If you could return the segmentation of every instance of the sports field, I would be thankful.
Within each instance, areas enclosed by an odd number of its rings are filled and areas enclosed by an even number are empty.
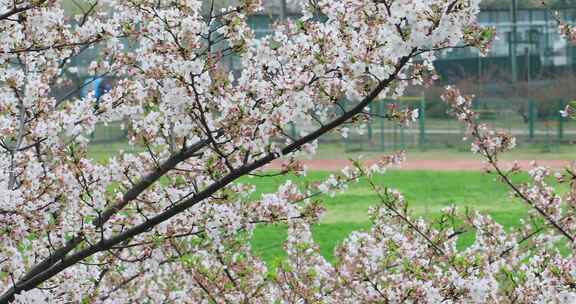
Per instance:
[[[437,216],[442,208],[454,204],[463,212],[468,207],[491,215],[495,220],[509,229],[517,225],[527,209],[522,202],[511,197],[508,189],[498,181],[494,175],[486,174],[481,171],[482,163],[477,157],[468,152],[460,152],[448,150],[434,150],[425,152],[414,151],[408,154],[408,160],[404,168],[392,170],[374,179],[379,185],[394,188],[401,191],[406,198],[413,212],[413,216],[431,218]],[[322,255],[331,261],[334,247],[352,231],[370,228],[367,212],[369,207],[378,204],[378,200],[364,179],[357,183],[351,183],[348,191],[332,197],[323,197],[327,211],[319,224],[313,226],[313,235],[320,247]],[[340,150],[338,146],[327,145],[321,148],[316,158],[307,162],[312,168],[305,178],[290,176],[284,176],[261,178],[247,178],[242,181],[257,184],[257,194],[275,191],[286,179],[290,178],[299,183],[321,180],[340,167],[347,163],[346,158],[358,157],[358,153],[346,153]],[[254,252],[260,256],[271,266],[284,256],[282,247],[286,237],[286,225],[274,225],[272,226],[261,226],[256,229],[252,243]],[[551,153],[542,153],[537,149],[520,149],[504,157],[505,160],[520,159],[525,168],[530,160],[536,159],[548,166],[560,168],[576,155],[574,148],[566,146]],[[126,145],[116,144],[112,145],[92,145],[90,152],[93,158],[103,162],[107,160],[111,152],[120,150],[131,151]],[[470,232],[461,236],[458,244],[461,249],[473,241],[474,235]],[[376,158],[383,153],[364,153],[365,160]],[[516,181],[527,180],[526,176],[517,176]],[[269,168],[274,170],[274,164]]]
[[[453,204],[459,207],[462,212],[467,208],[472,208],[492,215],[495,220],[508,228],[519,224],[519,220],[526,211],[521,202],[510,197],[508,190],[493,177],[479,172],[454,172],[416,171],[394,170],[376,178],[377,183],[400,190],[405,196],[415,216],[430,218],[437,216],[442,208]],[[351,184],[349,191],[338,195],[333,198],[325,197],[327,212],[319,224],[313,227],[313,236],[320,246],[322,255],[331,260],[334,247],[352,231],[362,229],[367,229],[370,225],[367,213],[368,207],[379,203],[366,181]],[[270,263],[283,256],[282,245],[286,237],[286,227],[281,225],[260,227],[256,230],[253,242],[255,252]],[[283,178],[267,179],[254,182],[259,185],[259,191],[271,191],[282,182]],[[462,235],[458,244],[462,248],[473,241],[473,233]],[[310,180],[323,178],[329,173],[316,171],[309,174],[307,178]]]

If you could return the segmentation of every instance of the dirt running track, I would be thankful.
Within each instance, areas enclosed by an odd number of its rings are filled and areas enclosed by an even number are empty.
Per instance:
[[[480,171],[484,168],[484,164],[478,160],[408,160],[399,168],[402,170],[423,170],[446,171]],[[319,171],[338,171],[346,166],[350,165],[350,162],[346,160],[303,160],[304,164],[307,166],[308,170]],[[571,161],[563,160],[544,160],[540,161],[537,161],[538,164],[555,169],[560,169],[569,165]],[[281,161],[274,161],[264,169],[271,170],[277,170],[281,168]],[[530,167],[530,160],[520,160],[519,163],[522,169],[526,169]],[[512,161],[502,161],[501,164],[502,168],[507,168],[512,165]],[[367,160],[366,163],[368,165],[376,160]]]

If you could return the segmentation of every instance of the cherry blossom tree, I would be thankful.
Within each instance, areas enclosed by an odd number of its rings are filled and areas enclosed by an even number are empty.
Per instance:
[[[375,183],[371,177],[403,161],[403,153],[391,155],[366,168],[360,161],[329,177],[301,188],[289,180],[272,193],[257,195],[248,177],[262,179],[277,174],[306,174],[298,156],[315,154],[318,138],[329,132],[345,132],[370,119],[365,109],[380,99],[399,97],[409,84],[427,84],[436,79],[432,63],[437,50],[466,45],[486,50],[495,33],[476,24],[479,0],[377,0],[301,1],[301,19],[277,24],[270,35],[257,40],[246,19],[262,9],[262,1],[246,0],[217,11],[209,0],[125,0],[75,1],[80,15],[69,17],[58,0],[0,0],[0,303],[166,303],[377,303],[515,303],[576,301],[576,261],[573,257],[574,239],[575,167],[556,177],[571,184],[571,190],[564,200],[547,182],[548,169],[536,166],[529,172],[533,183],[516,185],[509,177],[519,169],[500,170],[497,156],[515,145],[512,137],[477,123],[468,98],[450,88],[444,97],[454,115],[470,130],[474,151],[480,154],[532,212],[518,231],[506,231],[489,217],[475,212],[463,213],[448,207],[434,223],[412,217],[401,193]],[[309,227],[320,219],[323,209],[316,197],[345,190],[348,183],[366,178],[381,201],[370,212],[373,225],[369,231],[352,233],[335,251],[337,262],[329,264],[319,253]],[[94,162],[88,155],[89,136],[98,124],[124,119],[132,146],[143,148],[137,153],[116,153],[105,163]],[[274,271],[250,251],[250,238],[255,225],[288,224],[287,259]],[[96,101],[94,94],[78,99],[71,75],[84,72],[94,77],[114,76],[118,83]],[[390,107],[387,117],[404,125],[417,117],[417,112]],[[476,231],[475,244],[461,251],[456,250],[457,237],[466,229]],[[74,58],[96,48],[98,55],[88,66],[74,66]],[[281,173],[263,171],[265,165],[279,158],[285,163]],[[241,72],[227,70],[224,58],[233,57],[241,62]],[[288,127],[295,123],[315,126],[311,131],[290,134]],[[557,239],[569,248],[569,254],[560,254]],[[56,88],[69,88],[69,93],[56,96]]]

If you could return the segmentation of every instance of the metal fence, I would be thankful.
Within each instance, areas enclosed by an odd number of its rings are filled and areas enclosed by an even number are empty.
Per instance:
[[[478,19],[482,24],[496,27],[500,39],[496,41],[488,58],[480,57],[472,48],[456,49],[441,55],[435,64],[443,82],[454,83],[471,76],[468,92],[481,97],[474,102],[474,107],[480,114],[480,120],[495,128],[506,130],[516,136],[520,146],[539,145],[548,149],[576,140],[576,123],[562,119],[558,113],[569,100],[576,99],[576,88],[571,83],[576,80],[576,48],[559,37],[557,26],[552,16],[553,12],[540,9],[518,10],[518,19],[515,25],[516,37],[511,37],[513,27],[510,11],[506,10],[481,11]],[[394,100],[379,101],[372,106],[371,111],[378,115],[384,114],[387,103],[395,102],[405,107],[420,109],[420,121],[410,128],[404,128],[381,118],[373,117],[362,135],[352,132],[345,140],[337,134],[331,134],[322,138],[324,142],[343,142],[348,150],[373,150],[380,151],[403,148],[415,148],[424,150],[434,148],[449,148],[462,149],[468,146],[461,140],[465,132],[458,123],[446,115],[446,108],[432,93],[426,92],[428,98],[416,97]],[[119,129],[119,123],[99,127],[92,137],[94,142],[103,144],[126,141],[126,131]],[[251,16],[249,22],[259,38],[269,34],[271,25],[278,16],[270,15]],[[570,23],[576,22],[576,8],[559,9],[560,17]],[[242,69],[238,61],[231,56],[228,63],[231,70]],[[548,79],[560,74],[564,82]],[[511,60],[513,52],[517,56],[515,60]],[[459,87],[466,84],[457,83]],[[288,16],[295,19],[299,16]]]
[[[352,132],[345,138],[335,134],[323,138],[322,142],[343,143],[348,151],[380,151],[404,149],[418,149],[423,150],[440,148],[445,149],[468,149],[469,144],[462,139],[466,136],[466,130],[456,119],[449,117],[446,113],[447,109],[441,101],[429,101],[422,97],[397,100],[389,100],[379,101],[371,107],[372,116],[370,122],[365,125],[364,132]],[[473,104],[475,110],[479,115],[479,121],[494,129],[506,131],[516,137],[518,146],[523,147],[539,146],[546,150],[551,150],[561,145],[576,142],[576,122],[563,118],[559,111],[565,107],[568,101],[560,101],[553,103],[530,100],[505,101],[501,100],[484,100],[476,99]],[[388,103],[395,103],[401,107],[408,107],[412,109],[419,109],[420,115],[418,121],[409,127],[404,127],[383,117]]]
[[[426,100],[424,96],[403,98],[399,100],[384,100],[375,102],[370,108],[371,118],[369,123],[365,124],[361,134],[352,129],[346,138],[337,132],[328,134],[320,139],[321,143],[342,143],[348,152],[359,151],[383,151],[403,149],[418,149],[422,150],[435,149],[468,149],[469,145],[463,139],[467,132],[460,123],[446,113],[447,109],[441,101]],[[479,115],[479,120],[492,128],[508,132],[516,137],[518,146],[523,147],[531,147],[538,146],[544,150],[552,150],[556,147],[576,142],[576,121],[566,119],[561,116],[559,111],[564,108],[568,101],[560,100],[554,103],[531,100],[501,100],[475,99],[472,106]],[[102,146],[113,145],[127,141],[127,130],[121,127],[122,122],[116,122],[105,125],[100,124],[90,136],[92,143]],[[384,118],[389,103],[394,103],[401,108],[419,109],[419,119],[409,127],[401,126],[397,123]],[[292,125],[287,127],[291,133],[296,134],[300,131],[311,132],[315,126]]]

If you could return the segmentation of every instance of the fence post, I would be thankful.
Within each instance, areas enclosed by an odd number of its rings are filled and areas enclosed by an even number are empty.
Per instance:
[[[400,144],[402,150],[406,150],[405,135],[405,127],[401,127],[400,130],[400,136],[401,144],[400,142],[401,146]]]
[[[419,116],[419,145],[421,150],[423,151],[425,150],[426,138],[425,126],[426,110],[426,103],[425,96],[423,93],[420,101]]]
[[[369,114],[367,126],[368,130],[367,129],[368,135],[368,143],[371,148],[373,145],[373,136],[372,123],[373,119],[372,119],[374,112],[374,105],[372,102],[369,107]]]
[[[533,141],[534,139],[534,122],[536,117],[535,116],[535,104],[534,100],[530,99],[529,102],[529,110],[528,108],[529,114],[528,112],[529,118],[529,137],[530,141]]]
[[[393,122],[394,129],[393,130],[393,145],[392,143],[393,150],[397,150],[398,148],[398,124],[395,122]]]
[[[290,125],[290,132],[293,139],[296,139],[296,127],[294,122],[291,122]]]
[[[345,153],[350,152],[350,138],[349,140],[350,134],[352,132],[348,132],[346,137],[342,137],[345,147]],[[343,101],[342,99],[342,110],[341,108],[342,113],[344,113],[346,112],[345,108],[346,110],[347,102],[345,98]]]
[[[381,151],[385,151],[385,117],[384,119],[385,113],[385,100],[381,100],[379,103],[380,125],[380,149]]]
[[[563,107],[563,103],[562,100],[559,100],[558,103],[558,110],[556,113],[556,114],[558,118],[558,142],[560,145],[562,141],[564,136],[564,128],[563,123],[564,125],[564,120],[561,114],[560,113],[560,109],[561,111]]]

